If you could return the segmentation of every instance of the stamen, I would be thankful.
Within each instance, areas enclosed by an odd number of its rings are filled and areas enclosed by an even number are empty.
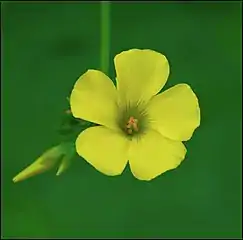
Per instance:
[[[132,131],[138,132],[139,128],[138,130],[138,120],[133,117],[130,117],[127,124],[126,125],[126,129],[128,134],[132,134],[134,132]]]
[[[128,134],[132,134],[132,129],[127,129]]]
[[[120,112],[117,121],[119,127],[123,132],[126,135],[130,138],[136,137],[136,138],[142,135],[147,129],[149,123],[149,119],[145,109],[145,106],[141,104],[136,104],[132,105],[128,102],[126,105],[123,105],[119,106],[120,110]]]

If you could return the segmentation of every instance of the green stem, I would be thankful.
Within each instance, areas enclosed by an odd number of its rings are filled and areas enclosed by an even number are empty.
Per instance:
[[[100,18],[101,26],[101,34],[100,57],[101,57],[100,61],[101,67],[100,65],[101,71],[102,71],[107,74],[108,74],[109,70],[109,66],[110,42],[109,43],[110,37],[110,2],[108,1],[101,1],[101,20]]]

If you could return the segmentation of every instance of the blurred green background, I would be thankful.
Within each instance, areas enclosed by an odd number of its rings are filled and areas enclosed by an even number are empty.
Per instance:
[[[182,82],[189,83],[199,98],[202,114],[201,127],[196,131],[192,140],[186,143],[188,150],[187,158],[179,168],[164,174],[150,182],[137,181],[131,174],[129,168],[120,177],[107,177],[96,171],[80,157],[75,158],[72,167],[60,177],[55,177],[55,170],[18,184],[11,183],[13,176],[34,160],[46,149],[60,142],[60,138],[57,132],[63,113],[68,107],[66,99],[78,77],[89,68],[99,68],[100,6],[97,2],[83,3],[43,3],[2,3],[2,19],[1,23],[3,56],[2,61],[2,181],[2,236],[6,238],[17,237],[155,237],[241,237],[242,184],[241,139],[242,123],[241,100],[242,96],[241,45],[242,38],[241,3],[232,1],[227,3],[200,2],[113,3],[111,7],[111,66],[110,75],[114,78],[113,57],[121,51],[132,48],[149,48],[164,53],[169,59],[171,66],[171,74],[166,88]]]

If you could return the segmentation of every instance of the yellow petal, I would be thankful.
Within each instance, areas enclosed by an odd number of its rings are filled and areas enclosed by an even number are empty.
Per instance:
[[[196,96],[188,84],[179,84],[152,98],[148,105],[147,110],[148,114],[151,119],[152,123],[151,127],[160,132],[164,136],[174,140],[185,141],[190,139],[194,131],[200,124],[200,111],[198,101]]]
[[[74,117],[83,119],[88,121],[107,126],[107,127],[116,128],[116,124],[115,120],[117,115],[117,92],[115,87],[111,80],[103,73],[97,70],[89,70],[81,76],[79,78],[75,84],[71,94],[70,99],[71,111]]]
[[[128,157],[127,159],[128,147],[129,142],[121,133],[113,131],[107,128],[102,126],[97,127],[92,127],[87,129],[81,133],[78,137],[76,141],[76,147],[77,153],[81,156],[95,168],[99,171],[107,175],[112,176],[118,175],[122,173],[127,163]]]
[[[148,181],[153,179],[163,173],[174,168],[178,167],[181,162],[184,158],[186,153],[186,149],[183,144],[183,143],[167,139],[157,132],[152,130],[150,130],[143,136],[138,140],[135,139],[132,141],[129,153],[129,164],[132,172],[135,177],[140,180],[144,180]]]
[[[146,49],[144,50],[134,49],[122,52],[114,57],[114,61],[117,77],[117,86],[120,96],[123,101],[128,101],[134,103],[141,102],[145,102],[149,100],[153,95],[157,94],[160,90],[165,84],[169,75],[169,64],[165,56],[155,51]]]

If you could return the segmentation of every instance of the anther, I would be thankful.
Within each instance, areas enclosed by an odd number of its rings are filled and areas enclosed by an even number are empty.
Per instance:
[[[138,130],[138,120],[133,117],[130,117],[126,125],[126,129],[128,134],[132,134],[134,132],[132,131],[138,132],[139,128]]]

